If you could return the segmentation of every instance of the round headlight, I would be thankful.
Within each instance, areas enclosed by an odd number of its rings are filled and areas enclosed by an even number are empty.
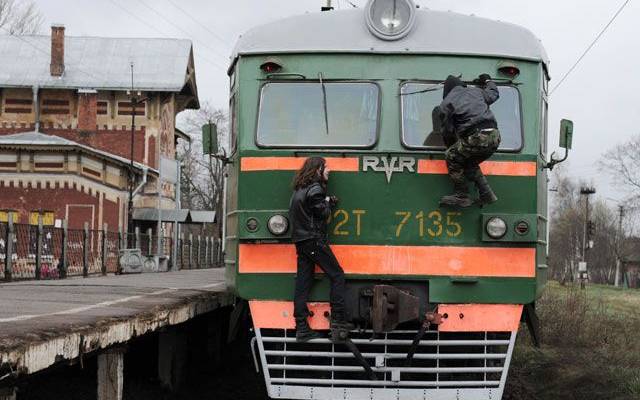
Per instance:
[[[498,217],[494,217],[489,219],[486,225],[486,231],[489,236],[494,239],[498,239],[504,236],[507,230],[507,226],[504,220]]]
[[[409,33],[415,22],[415,16],[416,8],[412,0],[369,0],[365,12],[367,25],[372,34],[381,39],[386,40],[397,40],[403,37]]]
[[[269,218],[268,223],[268,228],[271,233],[275,235],[281,235],[287,232],[289,221],[285,216],[277,214]]]

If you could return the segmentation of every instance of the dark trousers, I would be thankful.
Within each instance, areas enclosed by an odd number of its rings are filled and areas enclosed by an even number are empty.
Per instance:
[[[323,240],[311,239],[296,243],[297,257],[297,274],[295,282],[294,307],[294,318],[299,319],[307,318],[309,314],[307,303],[313,283],[315,265],[318,265],[328,277],[331,283],[330,300],[332,319],[337,320],[344,320],[345,316],[345,278],[344,273],[328,244]]]

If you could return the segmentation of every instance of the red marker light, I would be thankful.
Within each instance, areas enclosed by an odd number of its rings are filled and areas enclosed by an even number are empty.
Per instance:
[[[504,65],[498,68],[499,73],[503,75],[507,76],[511,78],[514,78],[520,74],[520,71],[518,67],[514,65],[510,64],[508,65]]]
[[[260,65],[260,69],[265,73],[269,74],[271,73],[275,73],[279,72],[282,68],[282,66],[280,62],[275,59],[269,59]]]

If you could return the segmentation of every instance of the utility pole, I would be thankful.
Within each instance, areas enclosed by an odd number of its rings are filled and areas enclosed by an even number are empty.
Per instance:
[[[617,249],[616,250],[617,254],[616,261],[616,269],[615,273],[614,286],[617,287],[619,286],[619,282],[621,266],[622,262],[622,253],[624,245],[624,237],[622,229],[622,222],[624,214],[624,206],[619,204],[618,208],[619,212],[618,231],[618,239],[616,245]]]
[[[134,79],[133,75],[134,63],[130,62],[131,74],[131,89],[130,93],[131,97],[131,113],[132,117],[131,126],[130,157],[129,180],[128,212],[127,225],[127,247],[132,247],[131,234],[134,231],[133,226],[133,194],[135,182],[134,167],[134,144],[135,124],[135,120],[137,100],[134,90]]]
[[[586,252],[588,247],[587,242],[587,228],[589,224],[589,214],[590,210],[589,205],[589,196],[596,193],[595,187],[582,187],[580,190],[580,194],[585,196],[585,220],[583,234],[582,260],[582,267],[579,266],[579,276],[581,289],[585,289],[585,282],[587,278],[586,263]]]

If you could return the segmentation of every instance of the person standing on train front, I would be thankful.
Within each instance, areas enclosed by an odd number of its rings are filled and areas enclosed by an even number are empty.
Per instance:
[[[470,207],[474,201],[469,197],[467,179],[475,183],[480,197],[476,201],[480,206],[497,201],[497,197],[489,185],[479,166],[481,162],[487,159],[497,150],[501,140],[500,134],[495,117],[490,108],[491,104],[499,99],[499,90],[488,74],[481,74],[474,82],[476,87],[468,87],[459,78],[449,75],[444,83],[443,100],[439,107],[441,122],[442,126],[452,130],[457,140],[446,149],[445,156],[448,172],[454,187],[454,193],[441,198],[440,205],[456,207]]]
[[[293,182],[294,191],[291,198],[289,213],[292,229],[292,240],[296,246],[297,258],[297,273],[295,281],[294,308],[294,315],[296,327],[296,341],[303,342],[320,337],[319,333],[311,329],[307,319],[310,315],[307,304],[313,281],[315,265],[320,267],[330,280],[331,334],[332,341],[339,341],[347,338],[349,330],[354,329],[353,325],[346,322],[345,305],[345,279],[344,272],[329,246],[327,231],[327,220],[338,201],[336,197],[327,195],[326,188],[330,171],[323,157],[309,157],[295,175]]]

